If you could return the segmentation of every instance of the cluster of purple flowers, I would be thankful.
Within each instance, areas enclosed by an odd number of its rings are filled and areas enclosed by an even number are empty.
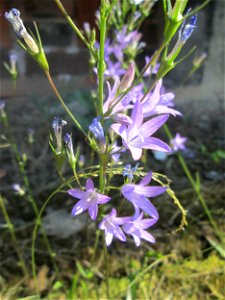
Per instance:
[[[132,236],[137,246],[140,246],[140,239],[143,239],[154,244],[155,240],[154,237],[145,230],[154,225],[158,220],[159,216],[157,210],[147,197],[154,197],[163,193],[166,189],[165,187],[157,186],[148,186],[152,178],[152,174],[150,171],[138,184],[130,183],[124,184],[121,189],[121,193],[126,200],[133,204],[135,212],[133,216],[117,217],[117,211],[114,207],[109,214],[105,215],[99,226],[100,229],[105,231],[105,240],[108,247],[111,243],[114,236],[118,239],[124,242],[126,241],[126,234]],[[98,213],[98,205],[108,203],[111,199],[111,197],[98,193],[95,188],[92,179],[88,177],[86,184],[85,191],[78,189],[70,189],[68,193],[79,200],[74,207],[72,211],[72,215],[75,216],[87,210],[92,220],[96,220]],[[144,218],[144,213],[148,214],[150,218]]]
[[[139,41],[143,35],[136,30],[130,32],[126,25],[122,30],[113,32],[115,38],[111,40],[111,39],[107,38],[105,42],[105,57],[104,57],[106,65],[106,69],[104,73],[105,77],[110,78],[114,78],[123,75],[126,71],[124,67],[125,55],[128,54],[128,55],[132,53],[132,56],[135,57],[138,52],[143,48],[145,44]],[[99,43],[96,41],[95,45],[98,50],[99,47]],[[97,68],[93,70],[97,73]]]
[[[171,151],[169,145],[157,138],[153,136],[158,130],[168,119],[170,115],[176,116],[182,115],[179,111],[175,110],[173,100],[175,96],[173,93],[167,93],[162,85],[162,80],[159,79],[153,90],[145,94],[143,84],[133,85],[135,74],[135,65],[132,61],[123,76],[121,80],[118,72],[113,76],[114,82],[112,86],[107,81],[108,91],[108,95],[103,107],[103,121],[98,117],[94,119],[88,128],[99,145],[101,154],[109,149],[112,159],[117,163],[122,152],[129,151],[133,159],[137,161],[141,158],[143,149],[150,149],[167,153]],[[129,201],[133,205],[134,211],[133,216],[125,216],[121,217],[117,216],[117,211],[114,207],[109,214],[105,215],[99,225],[99,229],[105,230],[105,239],[108,247],[111,243],[114,236],[125,243],[127,235],[131,235],[138,247],[142,239],[152,243],[156,240],[147,230],[157,222],[159,217],[157,210],[154,205],[150,202],[149,198],[159,195],[166,191],[166,187],[158,186],[149,186],[153,174],[150,172],[137,184],[133,182],[134,177],[137,167],[132,168],[130,165],[125,167],[123,175],[127,177],[127,181],[121,188],[121,193],[125,200]],[[92,179],[88,178],[86,182],[86,186],[85,190],[77,189],[70,189],[68,193],[79,200],[74,207],[72,211],[73,216],[77,215],[87,210],[92,220],[96,220],[98,215],[98,206],[110,202],[111,197],[98,193],[95,188]],[[113,122],[109,130],[112,137],[112,146],[105,136],[106,130],[101,124],[109,118]],[[158,66],[153,69],[149,68],[145,70],[145,76],[157,72]],[[117,36],[119,41],[126,43],[126,40],[122,34]],[[112,49],[108,46],[106,54],[111,54]],[[149,63],[149,58],[147,58],[145,63]],[[118,143],[118,137],[122,142]]]

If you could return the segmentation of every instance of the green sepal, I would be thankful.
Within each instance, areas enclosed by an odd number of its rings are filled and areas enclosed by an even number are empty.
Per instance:
[[[49,66],[44,52],[42,48],[42,50],[40,52],[34,55],[34,53],[32,56],[35,61],[36,59],[36,61],[39,65],[44,71],[49,71]]]
[[[50,135],[49,144],[52,151],[54,155],[56,163],[56,167],[58,171],[61,171],[65,158],[65,152],[63,149],[61,153],[58,153],[55,149],[52,143],[53,139],[51,133]]]

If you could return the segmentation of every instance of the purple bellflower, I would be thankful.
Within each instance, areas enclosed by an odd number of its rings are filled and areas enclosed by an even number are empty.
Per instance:
[[[104,217],[102,221],[99,225],[99,229],[104,230],[105,232],[105,237],[106,245],[108,246],[112,243],[113,237],[114,236],[118,239],[124,242],[126,241],[126,237],[121,228],[120,229],[120,225],[122,225],[126,223],[130,218],[131,217],[117,217],[117,212],[115,208],[113,208],[109,214]]]
[[[183,137],[179,134],[181,133],[176,133],[175,137],[170,141],[171,145],[172,145],[172,149],[173,151],[184,150],[186,149],[185,143],[187,142],[187,138],[185,137]]]
[[[122,186],[121,192],[124,197],[133,204],[136,212],[140,209],[147,213],[149,215],[154,219],[158,220],[159,216],[157,211],[153,204],[146,198],[149,197],[154,197],[163,193],[166,191],[166,187],[156,186],[148,186],[151,180],[152,176],[152,172],[149,172],[140,182],[139,184],[135,184],[129,183]]]
[[[143,212],[139,213],[141,214],[135,214],[133,218],[129,220],[122,226],[123,231],[127,234],[132,236],[134,239],[136,246],[139,247],[141,243],[141,239],[143,239],[151,243],[155,243],[155,239],[150,233],[145,230],[146,229],[154,225],[157,221],[157,219],[151,218],[149,218],[143,219]]]
[[[117,122],[123,124],[131,124],[132,122],[130,118],[130,117],[123,113],[126,110],[133,107],[133,105],[129,105],[129,102],[124,103],[124,102],[121,98],[120,102],[117,96],[120,84],[120,81],[118,77],[116,77],[114,83],[113,87],[112,89],[108,81],[107,83],[108,87],[108,97],[103,106],[103,113],[109,115],[106,117],[110,117],[112,118]]]
[[[182,114],[178,111],[172,108],[174,105],[173,98],[174,100],[175,96],[173,93],[164,93],[163,90],[164,90],[162,86],[162,79],[160,79],[157,84],[153,92],[152,92],[145,96],[142,103],[144,117],[149,117],[158,114],[171,114],[174,116],[178,116],[176,115],[182,116]]]
[[[153,118],[147,122],[143,123],[143,118],[142,105],[138,100],[134,106],[131,117],[132,123],[128,126],[121,124],[116,123],[111,125],[111,127],[117,134],[121,136],[124,147],[130,151],[134,160],[139,160],[141,157],[143,149],[149,149],[161,151],[166,152],[170,152],[170,149],[168,145],[159,139],[151,136],[153,134],[167,121],[169,115],[164,115]]]
[[[104,204],[108,202],[111,198],[105,195],[97,193],[94,187],[94,183],[93,182],[89,177],[86,182],[86,191],[83,191],[79,189],[69,189],[68,192],[70,195],[81,200],[74,206],[71,214],[74,216],[79,214],[87,210],[88,210],[90,216],[92,220],[96,220],[98,212],[98,204]]]

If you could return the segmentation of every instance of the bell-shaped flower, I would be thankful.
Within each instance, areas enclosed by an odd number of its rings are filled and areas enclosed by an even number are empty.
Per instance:
[[[98,210],[98,205],[107,203],[111,198],[105,195],[97,193],[95,189],[93,181],[89,178],[88,178],[86,182],[86,191],[83,191],[79,189],[69,189],[68,192],[70,195],[76,198],[80,199],[73,208],[72,213],[70,213],[74,216],[79,214],[87,210],[88,210],[90,216],[93,221],[97,218]]]
[[[105,118],[111,117],[112,118],[117,122],[121,124],[131,124],[132,122],[129,116],[128,116],[124,113],[122,113],[133,106],[134,105],[129,105],[129,102],[124,103],[123,99],[119,99],[118,94],[120,83],[119,77],[114,78],[114,84],[112,88],[111,87],[109,83],[110,82],[107,82],[108,88],[108,97],[103,106],[103,112],[105,116]]]
[[[161,151],[166,152],[170,152],[170,149],[168,145],[159,139],[151,136],[167,121],[169,115],[164,115],[153,118],[147,122],[143,123],[143,118],[142,105],[138,100],[134,106],[131,117],[132,123],[128,126],[121,124],[116,123],[111,125],[111,127],[117,134],[121,136],[124,147],[130,151],[134,160],[139,160],[141,157],[143,149],[149,149]]]
[[[139,214],[135,214],[134,218],[131,219],[122,226],[123,230],[126,234],[131,235],[134,239],[135,243],[137,247],[140,246],[141,242],[141,239],[143,239],[151,243],[155,243],[155,239],[150,233],[145,230],[146,229],[154,225],[157,221],[157,219],[151,218],[149,218],[143,219],[143,212]]]
[[[174,116],[178,115],[181,116],[183,115],[178,111],[172,108],[174,105],[173,98],[174,100],[175,96],[173,93],[164,93],[164,90],[162,84],[162,80],[159,80],[155,87],[154,91],[146,95],[142,103],[144,117],[147,117],[152,116],[158,114],[171,114]]]
[[[159,195],[165,192],[166,191],[166,187],[158,186],[148,186],[150,182],[152,177],[152,173],[150,172],[139,182],[141,183],[137,184],[129,183],[122,186],[121,192],[124,197],[133,204],[136,211],[140,209],[142,210],[155,219],[158,220],[159,216],[157,211],[155,207],[147,198],[148,197],[154,197]]]
[[[109,246],[112,242],[114,236],[118,239],[124,242],[126,241],[126,237],[121,228],[120,229],[120,225],[122,225],[126,223],[130,218],[131,217],[117,217],[117,212],[115,208],[113,208],[109,214],[104,217],[102,221],[99,225],[99,229],[104,230],[105,232],[105,237],[106,245]]]

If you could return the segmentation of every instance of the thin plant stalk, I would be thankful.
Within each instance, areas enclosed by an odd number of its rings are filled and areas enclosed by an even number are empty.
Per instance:
[[[45,73],[52,89],[54,92],[57,98],[60,102],[64,109],[68,114],[71,118],[79,130],[87,137],[87,135],[86,133],[80,124],[69,109],[62,98],[55,85],[49,72],[47,70]]]
[[[99,95],[99,105],[98,107],[100,116],[102,117],[101,122],[103,123],[104,121],[103,114],[103,110],[104,90],[104,72],[105,68],[104,53],[105,44],[106,30],[106,18],[107,20],[105,13],[105,0],[102,0],[101,5],[100,27],[100,43],[99,56],[98,69],[99,89],[98,87]],[[103,194],[105,187],[105,181],[104,166],[102,161],[100,157],[100,167],[99,186],[100,190]]]
[[[184,159],[180,153],[179,152],[175,153],[177,154],[179,161],[190,183],[194,189],[204,210],[216,234],[221,241],[222,243],[223,241],[223,237],[216,223],[213,218],[211,213],[201,192],[200,189],[196,183]],[[172,135],[167,125],[165,123],[164,125],[164,129],[169,139],[173,138],[172,137]]]
[[[14,226],[11,221],[9,215],[5,206],[4,200],[0,193],[0,206],[9,231],[11,236],[14,247],[20,262],[20,265],[26,278],[29,278],[29,272],[26,266],[26,265],[23,254],[20,249],[16,236]]]
[[[41,218],[44,211],[46,207],[54,195],[58,193],[67,183],[63,183],[63,184],[59,186],[56,190],[51,193],[42,206],[38,214],[35,224],[32,236],[31,255],[32,272],[36,287],[37,293],[39,293],[39,288],[37,278],[36,266],[35,257],[35,242],[37,237],[38,229],[41,225]],[[60,275],[59,271],[58,274],[59,275]]]
[[[105,241],[104,244],[104,250],[105,266],[105,274],[106,280],[105,278],[106,287],[106,291],[107,299],[110,299],[110,291],[109,276],[109,272],[108,257],[108,252],[107,247]],[[104,240],[104,237],[103,238]]]
[[[60,0],[54,0],[60,10],[65,17],[69,24],[73,30],[81,40],[87,47],[91,52],[94,56],[95,54],[93,48],[91,47],[86,39],[82,33],[75,24],[64,7]]]
[[[6,121],[3,123],[7,125],[6,129],[7,128],[8,129],[10,141],[11,146],[14,153],[21,176],[22,176],[24,185],[28,193],[28,201],[30,202],[36,217],[37,219],[39,212],[38,207],[32,193],[29,180],[25,169],[25,163],[23,159],[21,157],[16,143],[13,136],[9,123],[7,115],[5,117]],[[54,260],[55,253],[53,252],[44,228],[43,224],[41,220],[38,220],[40,224],[42,231],[42,233],[46,247],[54,267],[57,273],[57,266]]]

